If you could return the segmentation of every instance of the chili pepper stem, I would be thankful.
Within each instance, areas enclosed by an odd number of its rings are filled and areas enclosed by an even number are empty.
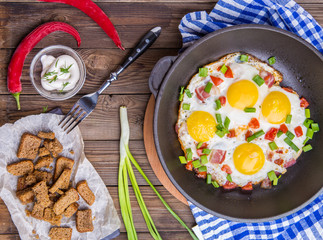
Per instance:
[[[11,94],[15,99],[17,103],[17,109],[20,110],[21,109],[20,105],[20,101],[19,96],[20,96],[20,92],[16,92],[18,93],[11,93]]]

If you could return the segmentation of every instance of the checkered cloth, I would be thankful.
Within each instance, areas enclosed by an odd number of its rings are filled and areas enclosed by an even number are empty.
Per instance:
[[[247,24],[249,23],[270,25],[293,32],[313,45],[323,54],[323,32],[321,27],[309,13],[293,1],[283,0],[220,0],[209,15],[205,11],[190,13],[184,16],[179,26],[179,29],[182,35],[184,48],[190,45],[195,41],[206,34],[225,27],[240,24]],[[210,215],[189,202],[191,210],[200,229],[205,240],[218,239],[300,239],[306,240],[323,239],[323,193],[317,198],[304,208],[284,218],[273,221],[261,223],[245,223],[233,222]]]

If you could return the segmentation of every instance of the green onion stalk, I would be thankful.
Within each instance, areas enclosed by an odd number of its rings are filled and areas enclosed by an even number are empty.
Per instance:
[[[162,197],[147,177],[137,162],[132,155],[129,149],[129,137],[130,133],[126,107],[122,106],[120,109],[121,135],[120,144],[120,160],[118,181],[118,185],[119,199],[121,211],[122,216],[127,233],[128,239],[134,240],[138,239],[134,225],[131,207],[129,194],[127,172],[133,187],[134,192],[138,202],[144,218],[148,229],[151,235],[155,239],[162,239],[153,221],[145,204],[138,185],[133,171],[131,163],[134,165],[139,172],[156,194],[166,208],[173,216],[189,233],[194,240],[199,240],[194,233],[170,207],[167,203]]]

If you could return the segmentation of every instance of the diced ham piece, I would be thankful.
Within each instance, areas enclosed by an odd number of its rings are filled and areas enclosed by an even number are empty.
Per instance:
[[[260,187],[264,189],[271,189],[272,188],[272,184],[269,178],[265,178],[267,179],[264,179],[261,183]]]
[[[303,97],[300,99],[300,107],[307,108],[309,105],[308,101]]]
[[[270,73],[264,70],[261,70],[259,74],[259,75],[265,82],[265,83],[268,87],[268,88],[272,87],[275,81],[275,80],[274,76]]]
[[[242,187],[242,190],[246,191],[250,191],[253,190],[252,182],[248,182],[245,186]]]
[[[227,173],[228,174],[232,174],[232,170],[231,169],[228,165],[224,164],[221,169],[223,171]]]
[[[213,149],[211,152],[209,160],[211,164],[212,162],[213,164],[217,163],[220,164],[225,160],[226,152],[226,151],[218,149]]]
[[[204,103],[207,98],[211,96],[210,94],[204,91],[205,87],[206,86],[202,86],[200,87],[195,89],[196,94],[198,99],[202,101]]]
[[[291,160],[285,163],[284,166],[286,168],[293,166],[296,162],[296,160],[295,159],[291,159]]]
[[[198,155],[199,156],[206,155],[204,154],[203,153],[203,149],[198,149],[196,150]]]
[[[223,186],[224,189],[227,190],[233,189],[237,187],[237,184],[233,182],[227,181]]]

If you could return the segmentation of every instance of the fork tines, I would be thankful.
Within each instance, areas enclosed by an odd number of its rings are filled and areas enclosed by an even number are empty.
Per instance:
[[[88,115],[85,110],[82,109],[79,105],[80,104],[75,104],[72,108],[66,115],[59,123],[58,125],[60,125],[62,124],[61,128],[68,133],[72,131],[84,118]]]

